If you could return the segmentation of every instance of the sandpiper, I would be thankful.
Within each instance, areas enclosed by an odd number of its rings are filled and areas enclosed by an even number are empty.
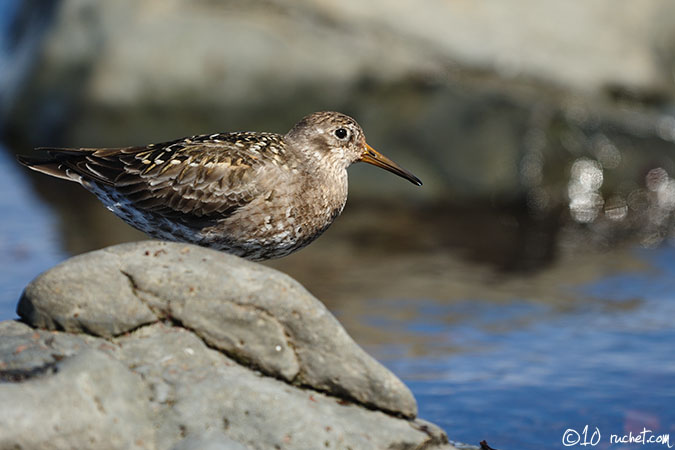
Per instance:
[[[423,184],[418,178],[368,145],[361,128],[353,118],[337,112],[318,112],[302,118],[286,135],[261,132],[232,132],[193,136],[167,142],[136,147],[92,149],[39,148],[46,154],[40,157],[17,156],[21,163],[34,170],[79,183],[98,197],[107,208],[129,224],[155,238],[192,243],[221,250],[253,260],[263,260],[285,256],[307,245],[321,234],[342,211],[346,203],[348,182],[347,169],[354,162],[362,161],[381,167],[419,185]]]

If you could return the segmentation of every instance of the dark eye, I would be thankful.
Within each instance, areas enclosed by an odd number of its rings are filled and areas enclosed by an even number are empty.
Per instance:
[[[340,139],[345,139],[348,135],[348,131],[344,128],[337,128],[334,133],[337,138]]]

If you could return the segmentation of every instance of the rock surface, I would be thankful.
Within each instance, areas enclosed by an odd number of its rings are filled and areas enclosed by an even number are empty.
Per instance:
[[[0,435],[0,449],[17,445],[33,449],[49,442],[55,448],[84,448],[103,441],[111,448],[289,448],[451,448],[442,429],[414,417],[417,403],[402,382],[357,346],[324,306],[292,279],[276,271],[226,254],[184,244],[149,241],[118,246],[75,257],[39,276],[26,289],[17,309],[25,322],[0,323],[0,383],[0,405],[16,405],[0,408],[0,429],[11,429],[13,433]]]
[[[83,346],[78,352],[64,359],[62,354],[48,354],[48,347],[58,344],[54,338],[37,333],[45,344],[45,349],[30,348],[31,361],[18,357],[9,363],[7,350],[19,353],[36,341],[32,330],[23,324],[3,322],[0,328],[3,350],[2,365],[7,367],[0,374],[0,415],[0,448],[117,448],[121,449],[144,448],[155,439],[150,412],[150,390],[139,375],[128,370],[127,366],[103,353]],[[8,338],[7,332],[20,333]],[[40,365],[33,365],[39,360],[43,360]]]
[[[18,313],[28,323],[36,327],[86,333],[106,338],[114,337],[147,324],[165,319],[173,321],[197,334],[209,345],[267,374],[297,385],[303,385],[356,400],[361,403],[408,417],[416,416],[416,403],[409,390],[392,374],[358,347],[324,306],[295,281],[281,273],[227,254],[183,244],[150,241],[122,245],[74,257],[41,275],[28,285],[18,305]]]
[[[379,82],[403,79],[412,75],[439,76],[455,65],[492,70],[506,77],[524,76],[570,86],[581,92],[596,91],[614,85],[653,90],[671,85],[672,49],[675,25],[669,0],[636,0],[618,9],[613,0],[590,0],[583,4],[514,0],[508,4],[495,0],[477,6],[470,2],[402,1],[394,5],[384,0],[365,3],[355,0],[336,2],[282,0],[267,8],[262,3],[166,1],[154,0],[140,3],[129,0],[98,2],[94,0],[66,0],[55,10],[45,7],[44,15],[53,16],[40,58],[40,81],[59,83],[65,77],[68,88],[93,101],[109,105],[131,104],[139,101],[160,104],[168,100],[180,104],[221,103],[252,104],[297,95],[305,86],[323,83],[336,87],[335,98],[345,89],[365,78]],[[175,30],[190,31],[187,38]]]

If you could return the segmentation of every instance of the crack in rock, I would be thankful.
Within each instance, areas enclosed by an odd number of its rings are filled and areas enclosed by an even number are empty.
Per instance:
[[[294,384],[302,370],[299,370],[290,380],[279,373],[273,372],[254,362],[255,357],[251,358],[246,352],[240,352],[235,349],[230,350],[223,348],[203,331],[188,325],[171,311],[171,300],[160,297],[155,294],[144,289],[137,283],[133,275],[120,268],[120,271],[129,281],[133,294],[142,302],[156,315],[158,320],[167,319],[173,324],[190,331],[199,337],[206,346],[219,352],[248,368],[259,371],[274,378],[279,379],[289,384]],[[227,302],[242,309],[254,311],[259,315],[263,315],[280,328],[285,338],[286,347],[292,351],[294,360],[298,362],[298,366],[301,361],[289,330],[271,313],[266,309],[258,305],[246,304],[231,300]],[[167,308],[161,308],[147,300],[144,296],[148,296],[157,299],[157,303],[167,304]],[[151,322],[139,326],[129,332],[156,322]]]
[[[133,295],[147,307],[156,317],[158,322],[161,319],[166,317],[167,313],[164,311],[158,310],[156,306],[147,301],[141,294],[150,295],[156,298],[152,293],[146,292],[139,287],[136,282],[134,278],[131,274],[120,268],[119,270],[122,275],[125,276],[128,281]],[[142,326],[147,325],[154,322],[148,322],[150,323],[140,325]]]
[[[0,383],[19,383],[41,377],[58,373],[59,370],[57,366],[58,361],[52,361],[54,362],[49,362],[42,365],[27,369],[14,369],[0,370]]]
[[[373,411],[381,411],[395,417],[402,417],[401,414],[384,410],[376,405],[360,401],[350,394],[348,390],[336,382],[331,385],[332,389],[322,389],[308,383],[303,375],[304,371],[299,353],[288,328],[269,311],[259,305],[241,303],[230,299],[228,303],[244,309],[251,310],[265,316],[279,325],[286,339],[287,348],[293,351],[294,357],[299,366],[296,374],[290,379],[277,372],[271,371],[254,362],[254,358],[249,357],[245,352],[240,352],[223,348],[201,330],[189,326],[171,312],[171,308],[161,308],[148,302],[144,295],[157,299],[157,303],[163,303],[170,306],[171,301],[158,296],[154,293],[142,288],[136,281],[133,275],[120,268],[120,272],[128,279],[134,295],[142,302],[157,316],[158,320],[167,319],[174,325],[192,332],[209,348],[219,352],[243,366],[249,369],[258,371],[269,377],[282,381],[287,384],[325,394],[335,398],[349,401]],[[140,326],[128,332],[152,325],[152,322]]]

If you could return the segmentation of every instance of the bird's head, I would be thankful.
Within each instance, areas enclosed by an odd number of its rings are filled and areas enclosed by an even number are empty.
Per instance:
[[[354,162],[362,161],[382,168],[402,177],[419,186],[423,183],[414,175],[374,149],[366,143],[363,131],[357,122],[347,115],[336,112],[317,112],[303,118],[286,134],[285,139],[292,145],[310,157],[319,160],[331,160],[335,164],[345,169]]]

